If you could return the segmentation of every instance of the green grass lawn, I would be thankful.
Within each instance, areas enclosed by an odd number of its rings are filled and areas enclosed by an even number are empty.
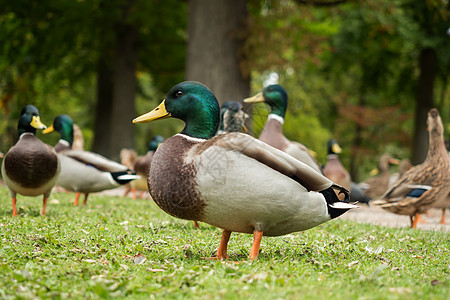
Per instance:
[[[211,256],[217,248],[221,237],[221,230],[203,223],[198,231],[193,228],[192,222],[176,219],[164,213],[150,200],[132,200],[128,198],[92,194],[86,206],[73,207],[74,194],[53,193],[47,206],[47,217],[40,216],[43,198],[18,196],[18,217],[12,217],[12,207],[7,188],[0,186],[0,299],[65,298],[78,299],[101,298],[157,299],[170,298],[229,299],[449,299],[450,240],[448,233],[440,232],[390,228],[347,221],[335,220],[307,231],[280,237],[263,237],[259,259],[254,262],[247,260],[253,237],[247,234],[233,233],[229,245],[230,261],[221,262],[201,258]]]

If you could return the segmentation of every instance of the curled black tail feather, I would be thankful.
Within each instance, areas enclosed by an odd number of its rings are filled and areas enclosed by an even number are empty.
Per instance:
[[[340,208],[336,208],[335,203],[340,202],[346,203],[350,203],[350,192],[344,188],[340,186],[336,185],[332,185],[332,186],[322,191],[320,191],[324,196],[327,203],[328,212],[330,216],[332,219],[338,217],[350,209],[345,207]],[[338,195],[344,194],[345,195],[344,200],[340,200],[337,196],[334,190],[335,188],[339,191]]]

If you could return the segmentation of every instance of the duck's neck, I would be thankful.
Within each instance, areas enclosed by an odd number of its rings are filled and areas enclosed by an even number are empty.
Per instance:
[[[429,146],[428,155],[427,153],[426,161],[433,160],[437,157],[442,156],[448,156],[447,151],[445,145],[444,140],[442,135],[430,133]]]
[[[19,139],[22,139],[23,137],[28,135],[33,136],[35,135],[35,133],[29,132],[22,132],[24,133],[19,133]]]
[[[271,120],[275,120],[279,122],[282,126],[284,123],[284,117],[278,114],[270,113],[268,116],[268,117],[267,121]]]
[[[209,139],[215,136],[219,125],[220,116],[217,111],[217,115],[207,114],[202,114],[200,113],[196,115],[185,121],[185,126],[181,133],[182,134],[195,138],[205,139]]]
[[[61,134],[61,140],[60,138],[59,142],[63,141],[71,146],[72,146],[74,137],[73,130],[69,132],[62,131]]]

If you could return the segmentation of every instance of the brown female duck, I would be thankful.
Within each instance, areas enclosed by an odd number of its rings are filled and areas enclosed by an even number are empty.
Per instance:
[[[372,202],[391,212],[404,215],[409,215],[411,220],[411,227],[415,228],[419,219],[418,214],[422,213],[432,207],[441,208],[449,206],[448,197],[450,189],[450,159],[444,144],[443,133],[443,125],[437,109],[431,109],[428,113],[428,117],[427,121],[429,136],[429,147],[427,156],[425,160],[422,164],[415,166],[408,171],[376,201]]]
[[[386,153],[381,156],[377,169],[371,172],[371,174],[379,174],[369,178],[360,184],[361,188],[368,197],[372,199],[375,199],[381,196],[387,189],[389,185],[390,175],[389,169],[390,165],[400,163],[397,159],[392,158],[390,154]]]

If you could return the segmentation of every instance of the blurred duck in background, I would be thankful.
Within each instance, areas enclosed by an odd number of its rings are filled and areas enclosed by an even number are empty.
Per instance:
[[[228,132],[241,132],[246,130],[244,123],[250,117],[243,111],[243,107],[240,102],[232,101],[225,101],[222,106],[220,111],[221,117],[219,127],[217,135],[222,134]]]
[[[148,150],[146,154],[142,156],[136,156],[132,164],[132,167],[140,177],[140,178],[130,183],[132,190],[132,199],[135,200],[136,198],[136,191],[141,191],[140,198],[143,198],[144,193],[148,193],[147,179],[153,156],[155,152],[161,143],[163,143],[164,139],[161,135],[156,135],[151,140],[148,145]],[[127,154],[131,156],[134,154]]]
[[[340,161],[338,155],[343,151],[335,139],[329,139],[327,147],[327,161],[323,169],[323,173],[327,178],[349,190],[351,189],[351,178],[349,173],[344,167]]]
[[[55,131],[60,133],[61,138],[55,146],[58,151],[58,155],[61,165],[61,172],[57,180],[57,185],[65,189],[76,193],[76,197],[74,203],[76,207],[79,202],[79,197],[82,192],[85,196],[83,204],[86,204],[89,193],[98,192],[110,189],[116,188],[140,177],[123,165],[92,152],[81,150],[73,150],[72,147],[74,134],[73,123],[72,119],[66,115],[60,115],[55,118],[52,126],[43,131],[46,134]]]
[[[373,203],[391,212],[404,215],[410,215],[411,227],[415,229],[420,219],[420,214],[431,208],[439,208],[443,209],[443,215],[441,222],[445,223],[445,210],[450,204],[450,198],[448,197],[450,190],[450,161],[448,153],[445,147],[443,135],[443,124],[437,109],[432,109],[428,112],[427,127],[429,134],[429,147],[427,157],[423,163],[413,167],[405,173],[381,196],[379,200],[373,201]]]
[[[244,99],[244,102],[249,103],[266,102],[270,108],[270,113],[263,129],[258,139],[268,144],[273,147],[283,151],[297,159],[308,165],[316,171],[322,174],[322,170],[320,166],[311,154],[312,152],[307,147],[300,143],[291,141],[284,136],[282,128],[284,121],[288,103],[288,98],[287,93],[284,88],[277,84],[267,86],[259,93],[252,97]]]
[[[377,168],[371,171],[371,175],[373,176],[359,184],[359,185],[363,191],[369,198],[374,199],[381,196],[385,192],[389,185],[390,172],[389,171],[390,165],[398,165],[399,163],[398,159],[394,159],[390,154],[386,153],[381,156],[381,157]]]
[[[43,204],[42,215],[45,215],[47,201],[52,189],[56,182],[60,169],[60,164],[56,152],[51,146],[44,143],[35,136],[37,129],[45,129],[46,127],[40,120],[39,111],[34,105],[25,105],[22,110],[18,125],[18,129],[19,139],[15,145],[11,147],[4,157],[2,165],[2,176],[9,189],[13,207],[13,216],[18,216],[16,206],[17,194],[28,196],[34,196],[43,195]]]

